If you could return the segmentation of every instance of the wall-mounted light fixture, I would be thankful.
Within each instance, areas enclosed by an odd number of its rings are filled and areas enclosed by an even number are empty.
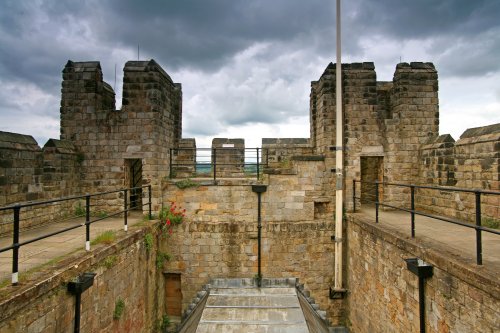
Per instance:
[[[68,282],[67,287],[68,292],[74,295],[76,299],[75,302],[75,316],[74,333],[80,333],[80,318],[81,298],[81,294],[93,285],[94,278],[97,273],[90,272],[86,272],[76,278],[76,280]]]
[[[420,333],[425,333],[425,279],[432,277],[433,273],[433,266],[429,264],[418,258],[407,258],[405,260],[407,264],[407,268],[413,273],[418,276],[419,298],[419,303],[420,325]]]

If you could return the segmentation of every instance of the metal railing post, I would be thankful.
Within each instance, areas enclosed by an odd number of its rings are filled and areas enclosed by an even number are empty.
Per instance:
[[[353,212],[357,211],[356,210],[356,194],[355,196],[356,192],[356,181],[357,180],[353,179]]]
[[[172,158],[173,154],[173,150],[171,147],[170,151],[169,162],[169,178],[172,178],[173,173],[172,169],[173,163]]]
[[[476,193],[475,191],[475,204],[476,212],[475,216],[476,222],[476,247],[477,263],[478,265],[482,265],[482,236],[480,226],[481,228],[481,192],[477,191]]]
[[[86,203],[86,219],[85,223],[86,229],[86,238],[85,247],[86,251],[90,251],[90,196],[88,193],[85,197]]]
[[[149,199],[148,203],[149,213],[149,218],[151,221],[152,217],[152,190],[151,185],[148,185],[148,193]]]
[[[375,198],[376,216],[376,223],[378,223],[379,219],[379,185],[378,181],[375,181]]]
[[[260,177],[259,161],[259,148],[256,148],[257,156],[257,181]]]
[[[215,182],[216,180],[216,148],[213,148],[213,157],[212,161],[213,165],[213,178]]]
[[[20,206],[19,204],[14,207],[14,214],[13,237],[13,253],[12,272],[12,276],[11,281],[14,286],[18,284],[18,270],[19,248],[19,241],[20,219]]]
[[[128,229],[128,222],[127,218],[128,212],[128,190],[126,189],[124,189],[124,231],[127,231]]]
[[[414,203],[415,186],[413,185],[410,186],[411,192],[411,237],[414,238],[415,236],[415,201]]]

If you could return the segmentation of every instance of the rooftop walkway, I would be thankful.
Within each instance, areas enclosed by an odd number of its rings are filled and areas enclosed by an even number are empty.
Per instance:
[[[415,220],[415,238],[429,245],[450,253],[472,264],[476,264],[476,233],[474,229],[469,228],[435,219],[416,215]],[[379,225],[390,228],[404,237],[411,237],[411,218],[410,213],[402,211],[387,211],[379,210]],[[500,236],[486,232],[482,232],[483,266],[488,269],[500,274]],[[375,206],[363,204],[361,208],[355,214],[363,215],[375,223]]]
[[[84,251],[85,245],[85,226],[78,228],[22,246],[19,251],[19,273],[21,280],[26,272],[49,263],[65,255],[79,250]],[[76,218],[68,221],[51,224],[20,232],[20,241],[22,242],[72,226],[84,223],[84,218]],[[120,215],[92,223],[90,227],[90,240],[92,240],[105,231],[110,230],[124,230],[124,224],[123,213]],[[12,271],[12,250],[0,253],[0,282],[10,278]],[[131,211],[128,216],[128,225],[129,227],[142,221],[143,217],[142,212],[136,211]],[[12,245],[12,235],[0,236],[0,248],[4,248]]]

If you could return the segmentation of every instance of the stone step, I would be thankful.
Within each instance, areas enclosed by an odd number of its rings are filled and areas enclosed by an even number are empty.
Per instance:
[[[201,321],[214,321],[259,322],[263,324],[265,323],[286,322],[290,321],[295,323],[304,319],[300,305],[297,307],[266,307],[262,308],[250,307],[205,307]]]
[[[256,296],[279,295],[295,295],[296,297],[296,292],[295,288],[284,287],[282,288],[273,288],[275,287],[267,288],[258,288],[254,287],[252,288],[216,288],[210,289],[210,295],[237,295]]]
[[[257,287],[254,279],[216,279],[210,282],[209,295],[196,332],[254,332],[273,333],[277,332],[296,333],[305,333],[309,332],[298,298],[295,287],[296,279],[262,279],[262,287]]]
[[[258,323],[237,323],[233,324],[227,323],[212,323],[199,323],[196,333],[214,333],[212,332],[235,333],[249,332],[256,333],[308,333],[309,331],[305,323],[295,324],[290,324],[276,323],[272,325],[262,325]]]
[[[265,306],[270,307],[292,307],[297,305],[297,298],[294,294],[288,295],[267,295],[273,297],[264,297],[261,295],[247,295],[243,296],[238,294],[224,295],[221,294],[216,297],[209,297],[206,306],[207,307],[223,306],[230,307],[232,306],[237,307],[261,307]]]

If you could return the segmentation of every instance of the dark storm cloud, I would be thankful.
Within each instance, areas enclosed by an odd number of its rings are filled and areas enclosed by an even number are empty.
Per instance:
[[[372,32],[379,32],[399,39],[412,38],[424,38],[436,35],[464,35],[473,36],[481,32],[498,26],[498,22],[500,11],[500,2],[495,0],[429,0],[407,1],[396,0],[368,1],[358,1],[357,13],[355,21],[369,27]]]
[[[30,112],[33,104],[23,102],[23,98],[38,101],[37,114],[58,118],[58,105],[49,106],[49,102],[60,98],[61,71],[68,58],[75,61],[100,60],[106,81],[112,83],[113,67],[117,64],[119,77],[124,62],[136,57],[138,43],[141,50],[141,59],[155,58],[174,79],[184,84],[186,129],[192,133],[213,135],[228,126],[259,123],[278,124],[292,117],[307,116],[309,81],[318,79],[325,67],[335,56],[335,0],[104,0],[71,1],[59,0],[0,0],[0,82],[18,95],[15,102],[0,102],[0,117],[8,112]],[[342,5],[343,61],[376,61],[377,70],[394,66],[401,55],[405,61],[435,61],[440,77],[475,78],[500,72],[499,58],[500,50],[500,0],[343,0]],[[208,113],[214,123],[209,127],[204,120]],[[193,98],[197,94],[204,96],[200,102]],[[118,77],[117,98],[121,85]],[[28,93],[22,88],[29,85]]]
[[[227,0],[203,1],[150,1],[144,2],[115,0],[106,4],[106,13],[111,16],[111,20],[100,20],[102,37],[110,42],[115,39],[126,45],[141,45],[141,49],[153,54],[161,55],[164,61],[175,69],[181,66],[189,66],[198,68],[215,69],[221,66],[236,53],[250,46],[256,42],[289,41],[301,34],[310,34],[330,24],[334,12],[331,4],[320,0],[304,1],[279,0],[270,2],[266,0],[244,1]]]

